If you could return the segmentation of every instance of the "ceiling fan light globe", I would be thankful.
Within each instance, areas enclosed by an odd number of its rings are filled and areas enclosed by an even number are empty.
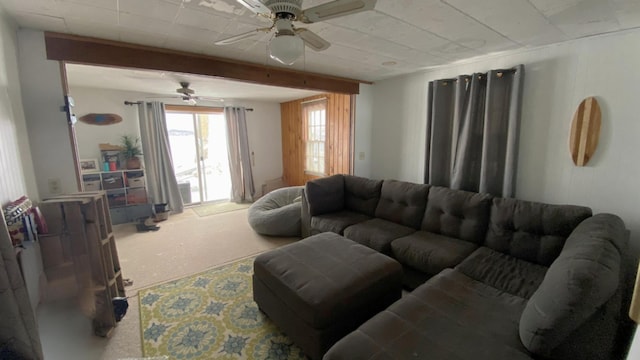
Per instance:
[[[271,58],[285,65],[292,65],[295,61],[301,57],[304,51],[304,41],[298,36],[294,34],[290,35],[278,35],[272,39],[269,45],[270,55]]]

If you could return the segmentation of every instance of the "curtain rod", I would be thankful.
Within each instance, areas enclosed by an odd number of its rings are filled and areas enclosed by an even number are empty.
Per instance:
[[[517,69],[513,68],[509,69],[496,69],[491,71],[497,72],[496,73],[498,77],[502,77],[503,73],[512,73],[517,71]],[[447,82],[453,82],[458,81],[458,78],[448,78],[444,79],[440,79],[436,81]],[[461,75],[465,78],[468,82],[468,78],[472,77],[474,75]],[[480,76],[486,75],[489,73],[487,72],[485,73],[480,73],[479,77]]]
[[[125,100],[124,103],[126,105],[139,105],[143,103],[142,101],[129,101]],[[248,111],[251,112],[255,110],[252,108],[245,108],[245,111]]]
[[[322,97],[322,98],[315,99],[303,101],[300,103],[303,104],[309,103],[323,101],[328,99],[326,97]]]

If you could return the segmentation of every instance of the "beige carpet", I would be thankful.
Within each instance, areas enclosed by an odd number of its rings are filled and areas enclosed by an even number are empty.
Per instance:
[[[137,294],[137,290],[155,284],[197,273],[222,264],[293,242],[296,238],[265,237],[254,232],[247,223],[247,210],[232,211],[212,216],[200,217],[188,208],[183,214],[173,215],[166,221],[159,223],[161,229],[155,232],[137,233],[134,224],[119,225],[115,227],[116,242],[124,276],[133,280],[135,284],[127,289],[127,296],[135,296],[129,299],[129,309],[127,314],[115,329],[112,337],[106,342],[102,360],[142,357],[140,333],[140,319]]]
[[[245,203],[221,202],[217,202],[219,203],[206,204],[198,206],[191,208],[197,215],[203,217],[222,213],[227,212],[239,210],[248,208],[252,204]]]

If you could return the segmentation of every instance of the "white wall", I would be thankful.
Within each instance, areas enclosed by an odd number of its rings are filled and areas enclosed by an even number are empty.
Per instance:
[[[283,172],[282,157],[281,122],[280,104],[272,102],[246,101],[226,101],[227,103],[248,108],[253,108],[255,110],[247,113],[246,117],[250,151],[253,155],[252,168],[256,193],[256,195],[261,195],[262,186],[267,180],[271,180],[282,177]]]
[[[122,135],[128,135],[136,137],[140,136],[138,116],[138,107],[124,104],[124,100],[135,101],[142,99],[146,95],[133,92],[70,86],[70,93],[73,97],[76,105],[74,111],[78,118],[90,113],[113,113],[119,115],[123,118],[122,122],[110,125],[91,125],[78,121],[76,125],[76,134],[80,159],[97,159],[101,166],[99,143],[109,143],[115,145],[120,145]]]
[[[513,66],[523,62],[525,66],[525,74],[519,160],[516,194],[518,198],[536,201],[585,205],[590,207],[596,212],[610,212],[621,216],[630,230],[633,249],[640,247],[640,194],[638,186],[640,175],[640,162],[637,158],[640,129],[640,113],[637,107],[640,84],[640,47],[632,44],[640,44],[640,30],[600,36],[531,50],[482,58],[465,64],[458,64],[378,82],[374,87],[374,108],[372,175],[381,178],[393,178],[421,182],[423,178],[424,161],[427,81],[463,74]],[[602,108],[602,129],[598,149],[586,168],[574,166],[569,155],[568,142],[570,123],[574,112],[581,100],[588,96],[596,96]]]
[[[419,73],[378,82],[374,85],[373,98],[373,110],[371,166],[372,177],[381,179],[388,178],[417,182],[423,182],[424,154],[424,140],[426,128],[426,106],[427,82],[425,74]]]
[[[360,92],[356,97],[355,122],[354,176],[371,177],[371,162],[372,152],[371,144],[373,117],[372,111],[373,105],[373,85],[360,84]]]
[[[0,175],[0,206],[18,198],[23,195],[27,195],[34,199],[39,197],[35,179],[24,114],[22,104],[21,87],[18,76],[17,45],[16,27],[7,17],[2,7],[0,5]]]
[[[43,32],[21,28],[18,32],[18,53],[20,81],[22,88],[22,98],[35,174],[35,178],[39,194],[43,198],[52,194],[49,190],[49,181],[53,179],[60,181],[60,192],[73,192],[78,190],[72,151],[69,136],[66,115],[61,109],[64,105],[64,95],[62,90],[59,63],[55,61],[47,60],[46,55]]]

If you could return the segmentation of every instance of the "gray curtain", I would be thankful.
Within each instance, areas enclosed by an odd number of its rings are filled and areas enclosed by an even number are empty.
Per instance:
[[[166,119],[163,102],[142,102],[139,106],[139,120],[142,146],[145,168],[145,172],[149,195],[154,204],[168,203],[170,208],[173,213],[181,213],[184,207],[173,168],[168,133],[166,123]]]
[[[37,326],[25,284],[21,274],[15,251],[13,246],[4,220],[0,220],[0,341],[0,359],[42,359],[43,355]]]
[[[516,68],[501,70],[492,70],[485,74],[462,75],[456,78],[433,81],[429,83],[425,176],[425,183],[469,191],[490,193],[496,196],[511,197],[515,196],[515,187],[520,116],[524,66],[519,64]]]
[[[246,121],[246,112],[244,107],[225,107],[224,112],[226,121],[229,164],[230,170],[232,187],[231,194],[231,200],[236,203],[248,201],[253,201],[255,190],[252,173],[250,153]]]

